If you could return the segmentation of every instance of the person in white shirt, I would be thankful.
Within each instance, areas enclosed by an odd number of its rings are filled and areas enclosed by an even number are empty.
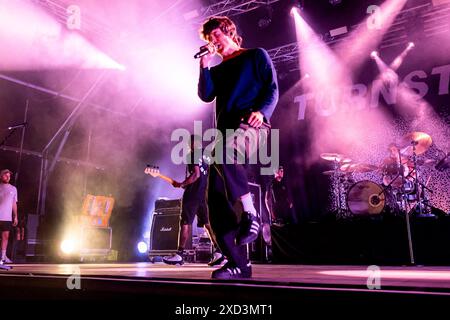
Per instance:
[[[1,243],[1,263],[13,263],[6,255],[7,249],[10,230],[18,224],[17,205],[18,198],[17,195],[17,190],[14,186],[9,183],[11,178],[12,173],[9,169],[4,169],[0,171],[0,221]]]

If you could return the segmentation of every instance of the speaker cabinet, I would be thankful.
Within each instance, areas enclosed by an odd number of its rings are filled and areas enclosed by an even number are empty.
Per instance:
[[[110,250],[112,243],[112,229],[110,228],[86,227],[83,227],[81,237],[82,242],[81,247],[82,250],[93,250],[97,249],[102,250]]]
[[[180,224],[180,211],[174,214],[172,209],[167,212],[153,212],[152,223],[150,232],[149,255],[151,256],[160,255],[164,255],[176,252],[178,248]],[[185,249],[192,249],[192,231],[191,231],[188,238]]]

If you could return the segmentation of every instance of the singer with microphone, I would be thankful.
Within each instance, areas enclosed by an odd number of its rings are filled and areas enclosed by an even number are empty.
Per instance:
[[[215,49],[215,48],[214,44],[210,43],[208,43],[208,44],[201,47],[200,48],[198,52],[194,55],[194,58],[198,59],[210,53],[213,53]]]
[[[236,25],[227,17],[216,16],[207,20],[201,28],[200,35],[208,44],[200,48],[195,57],[200,59],[200,73],[198,85],[198,95],[205,102],[216,100],[217,129],[226,137],[226,129],[241,130],[258,138],[251,141],[249,148],[245,148],[246,159],[251,158],[250,153],[257,152],[258,140],[267,139],[270,128],[270,119],[278,101],[279,93],[276,75],[273,64],[266,50],[261,48],[245,49],[241,47],[242,38],[238,35]],[[224,164],[213,163],[210,167],[208,194],[208,206],[212,228],[216,235],[219,246],[228,258],[228,263],[212,273],[212,278],[225,279],[251,278],[252,269],[247,257],[247,245],[257,239],[260,227],[260,222],[249,189],[246,167],[238,161],[225,161]],[[233,149],[238,153],[243,150],[239,143],[226,145],[231,141],[225,138],[224,147]],[[211,60],[216,53],[223,61],[214,67],[210,67]]]

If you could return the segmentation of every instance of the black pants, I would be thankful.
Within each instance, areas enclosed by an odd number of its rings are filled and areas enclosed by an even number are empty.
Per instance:
[[[242,211],[238,209],[240,205],[239,201],[240,197],[250,192],[249,191],[246,163],[241,163],[236,159],[235,163],[217,164],[210,165],[207,198],[210,222],[217,239],[218,244],[222,251],[227,257],[229,261],[233,263],[238,267],[242,268],[248,263],[247,254],[247,246],[237,246],[235,240],[239,227]],[[267,143],[268,129],[256,130],[252,136],[258,137],[253,141],[244,148],[236,148],[235,155],[245,152],[249,159],[251,154],[257,151],[262,139]],[[223,143],[225,149],[228,143]],[[248,130],[248,127],[242,130]]]
[[[236,212],[234,205],[228,193],[228,188],[224,177],[227,172],[222,165],[211,165],[209,173],[208,192],[207,196],[208,200],[208,207],[211,226],[216,236],[217,242],[221,250],[231,263],[233,263],[238,267],[243,267],[248,263],[247,256],[246,246],[237,246],[235,240],[239,227],[240,217],[240,213]]]

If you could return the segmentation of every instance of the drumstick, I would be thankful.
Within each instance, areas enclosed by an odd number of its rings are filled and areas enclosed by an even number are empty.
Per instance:
[[[427,180],[425,184],[425,187],[427,187],[430,180],[432,176],[430,175]]]

